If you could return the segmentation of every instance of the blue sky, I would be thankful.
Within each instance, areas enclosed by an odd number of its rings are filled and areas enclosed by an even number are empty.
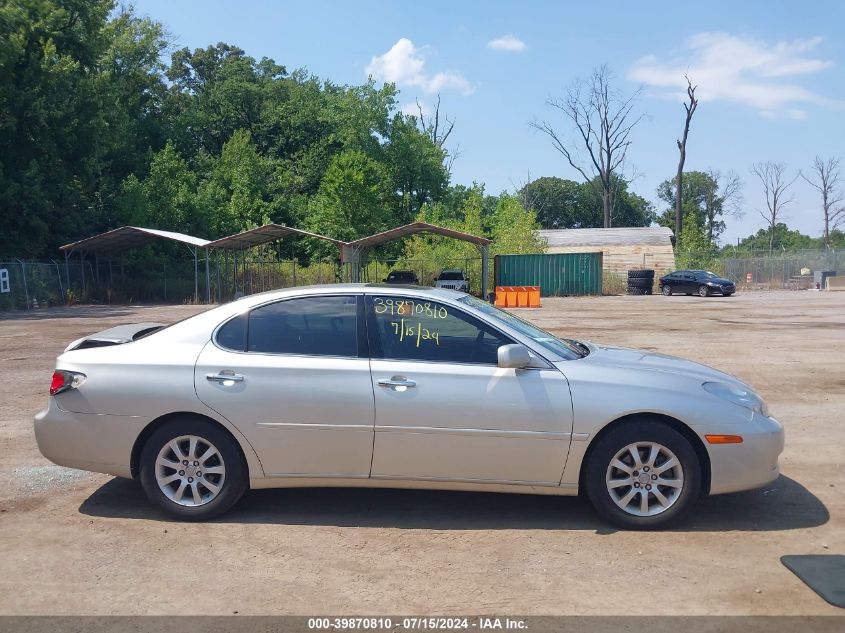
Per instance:
[[[676,140],[682,129],[684,112],[677,95],[684,70],[699,84],[700,103],[690,135],[686,169],[734,171],[744,180],[743,217],[729,220],[723,242],[733,242],[765,225],[757,210],[765,204],[761,186],[749,170],[755,161],[777,160],[787,164],[791,175],[808,170],[815,155],[845,157],[845,43],[842,39],[845,1],[765,2],[609,2],[604,4],[565,2],[446,2],[328,1],[240,2],[137,0],[137,11],[165,23],[178,46],[199,47],[222,41],[242,46],[253,57],[268,56],[292,69],[301,67],[338,83],[362,83],[370,72],[379,80],[394,80],[400,89],[400,105],[432,104],[440,92],[443,111],[456,121],[450,145],[462,151],[452,170],[455,183],[484,182],[491,193],[514,189],[530,178],[552,175],[576,179],[578,175],[552,147],[548,138],[532,130],[528,122],[541,118],[557,124],[566,138],[574,138],[563,120],[545,107],[545,101],[602,63],[611,67],[620,90],[630,93],[645,84],[636,108],[648,116],[636,129],[627,159],[637,176],[631,188],[658,204],[656,185],[674,174],[677,162]],[[822,233],[819,196],[800,178],[791,190],[796,200],[786,210],[786,223],[813,236]]]

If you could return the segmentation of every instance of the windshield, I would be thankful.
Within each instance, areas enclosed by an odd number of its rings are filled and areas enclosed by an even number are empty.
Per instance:
[[[463,273],[459,271],[451,271],[447,272],[442,272],[437,279],[442,280],[463,280]]]
[[[412,280],[416,277],[413,272],[408,272],[400,271],[398,272],[391,272],[388,276],[389,279],[394,280]]]
[[[717,278],[720,277],[714,273],[708,271],[704,271],[704,272],[700,274],[705,278],[710,278],[708,279]]]
[[[493,318],[503,322],[508,326],[522,334],[549,351],[567,360],[572,360],[584,357],[589,353],[589,348],[579,341],[560,339],[509,312],[501,310],[490,304],[471,296],[465,296],[458,300]]]

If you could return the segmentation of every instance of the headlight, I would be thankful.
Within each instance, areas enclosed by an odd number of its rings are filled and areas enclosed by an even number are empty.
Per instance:
[[[768,417],[768,409],[766,403],[752,391],[739,386],[718,382],[704,382],[702,385],[704,389],[713,395],[719,397]]]

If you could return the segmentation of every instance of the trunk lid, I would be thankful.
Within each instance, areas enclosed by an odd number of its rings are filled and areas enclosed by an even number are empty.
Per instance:
[[[69,351],[124,344],[138,339],[164,328],[165,324],[150,322],[145,323],[131,324],[117,326],[83,337],[74,341],[67,346],[64,351]]]

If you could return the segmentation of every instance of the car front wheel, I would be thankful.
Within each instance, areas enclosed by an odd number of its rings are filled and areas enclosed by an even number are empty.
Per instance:
[[[141,456],[140,481],[150,501],[170,515],[181,520],[205,520],[226,512],[240,499],[247,487],[247,470],[237,446],[228,434],[209,422],[197,419],[176,421],[166,424],[154,432],[145,443]]]
[[[624,424],[600,438],[590,455],[586,468],[584,481],[588,496],[596,510],[604,519],[620,527],[630,529],[648,529],[661,528],[681,519],[690,511],[701,493],[701,470],[697,455],[690,443],[681,433],[660,422],[638,421]]]
[[[707,286],[705,285],[700,285],[698,291],[699,296],[703,297],[707,297],[709,295],[709,291]]]
[[[662,287],[661,291],[664,296],[671,296],[672,292],[671,286],[667,284]]]

